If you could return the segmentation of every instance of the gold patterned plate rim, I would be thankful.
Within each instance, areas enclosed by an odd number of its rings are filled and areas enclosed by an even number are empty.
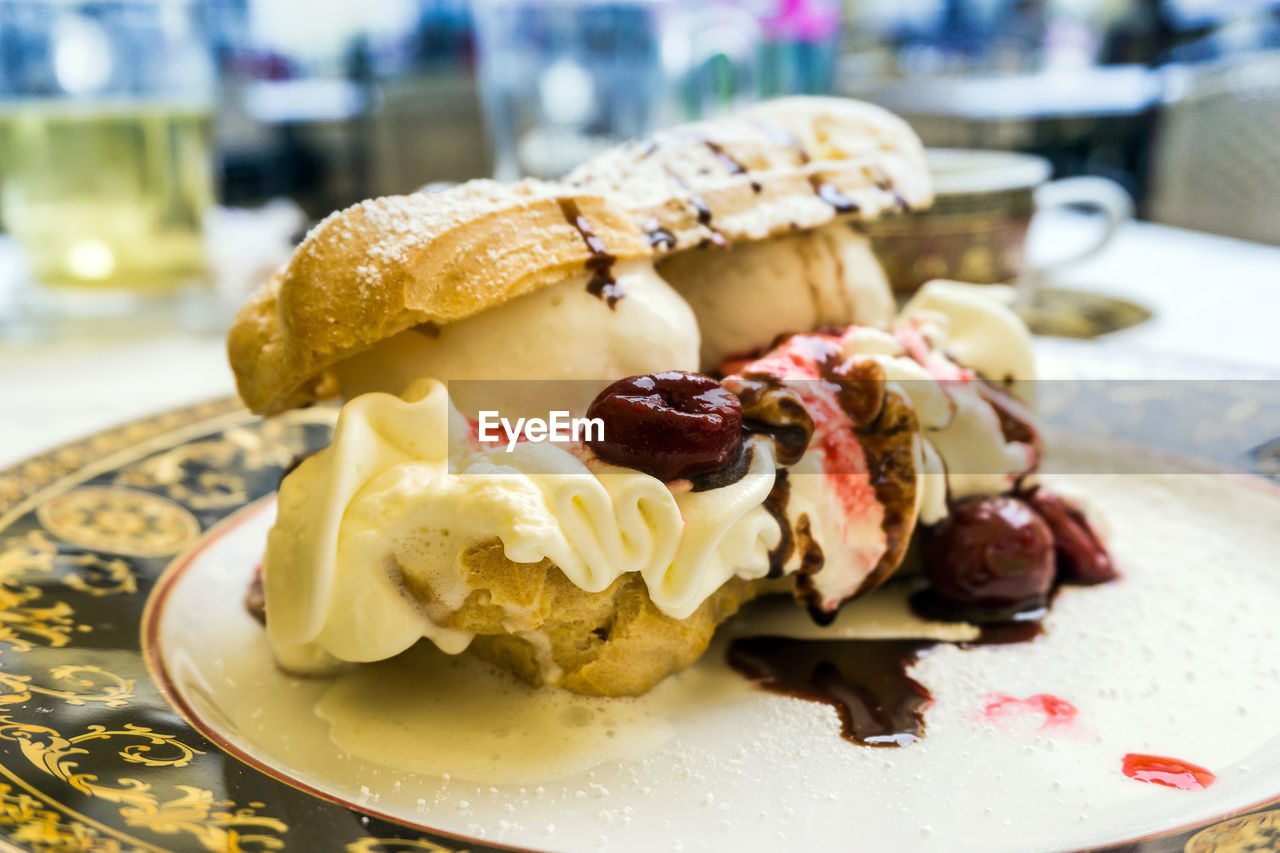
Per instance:
[[[487,851],[521,849],[409,826],[354,804],[333,801],[266,772],[263,766],[194,728],[147,666],[141,629],[152,598],[217,527],[274,492],[281,472],[294,456],[327,444],[335,410],[322,406],[264,421],[249,414],[232,399],[220,399],[138,420],[50,451],[0,472],[0,849],[39,853],[169,851],[343,850],[352,853]],[[1275,796],[1232,812],[1096,850],[1187,851],[1280,849],[1280,789]],[[1280,494],[1274,483],[1241,475],[1252,486]]]

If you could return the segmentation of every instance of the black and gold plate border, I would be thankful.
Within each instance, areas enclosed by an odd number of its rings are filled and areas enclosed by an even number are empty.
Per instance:
[[[103,432],[0,472],[0,850],[64,853],[343,851],[347,853],[479,853],[510,848],[410,827],[316,795],[229,753],[189,724],[148,672],[139,630],[149,598],[176,555],[191,552],[211,528],[275,490],[282,471],[294,457],[328,443],[335,410],[321,406],[263,421],[227,398],[158,415]],[[1280,849],[1280,795],[1235,814],[1106,849],[1189,852]]]

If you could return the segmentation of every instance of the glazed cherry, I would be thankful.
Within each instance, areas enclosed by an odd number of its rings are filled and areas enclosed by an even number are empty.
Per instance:
[[[740,451],[742,440],[742,407],[737,397],[708,376],[677,371],[625,378],[613,383],[599,394],[588,409],[587,416],[604,421],[603,439],[588,443],[598,457],[611,463],[640,470],[666,482],[720,469],[734,461]]]
[[[1054,538],[1057,568],[1060,580],[1088,584],[1095,584],[1114,580],[1118,574],[1105,547],[1080,510],[1069,502],[1042,489],[1038,489],[1023,497],[1036,513],[1046,522]]]
[[[925,572],[939,596],[959,605],[979,607],[1002,607],[1043,600],[1054,582],[1054,541],[1049,526],[1023,501],[1008,495],[965,500],[952,506],[949,517],[936,528],[926,531],[922,539],[922,552]]]

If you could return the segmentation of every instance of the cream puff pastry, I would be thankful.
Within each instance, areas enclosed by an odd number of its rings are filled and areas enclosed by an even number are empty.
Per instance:
[[[817,97],[772,102],[730,118],[676,129],[599,156],[561,183],[477,181],[439,193],[370,201],[333,215],[312,230],[287,266],[242,309],[228,337],[230,358],[245,404],[266,415],[335,395],[345,399],[332,443],[285,476],[263,566],[267,633],[282,667],[311,672],[394,656],[424,639],[453,654],[469,650],[534,682],[600,695],[636,695],[699,658],[717,626],[757,595],[789,593],[820,623],[894,573],[916,531],[947,519],[950,500],[1008,493],[1026,484],[1038,461],[1038,436],[1018,398],[1034,375],[1028,334],[999,300],[969,286],[935,282],[895,317],[886,283],[851,221],[930,202],[920,143],[903,123],[876,107]],[[559,405],[598,418],[603,433],[561,442],[486,443],[477,413],[460,400],[466,381],[511,379],[501,408],[520,413]]]

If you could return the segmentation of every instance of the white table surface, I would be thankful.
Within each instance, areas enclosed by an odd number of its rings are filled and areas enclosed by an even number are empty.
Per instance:
[[[956,77],[952,76],[864,82],[853,78],[843,87],[842,94],[876,103],[905,115],[947,116],[981,121],[1053,119],[1137,114],[1159,100],[1163,90],[1162,72],[1138,65],[1119,65],[1047,70],[1035,73]]]
[[[1198,374],[1233,378],[1280,375],[1280,249],[1144,223],[1125,224],[1114,242],[1096,258],[1062,274],[1058,283],[1124,297],[1147,306],[1156,316],[1145,324],[1090,342],[1041,341],[1042,352],[1056,360],[1076,354],[1086,358],[1163,360],[1195,367]],[[22,343],[0,341],[0,467],[115,424],[174,407],[235,392],[220,336],[172,332],[142,337]],[[1062,246],[1082,239],[1093,225],[1082,217],[1063,215],[1037,224],[1035,245]]]

